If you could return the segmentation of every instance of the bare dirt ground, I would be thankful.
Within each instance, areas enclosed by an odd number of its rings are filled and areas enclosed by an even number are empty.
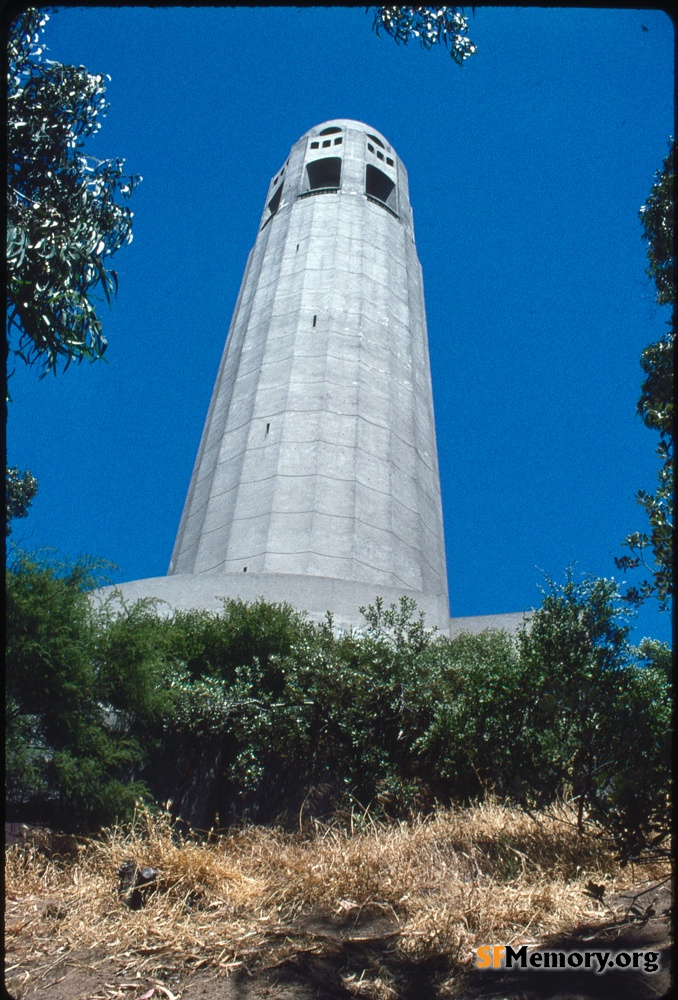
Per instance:
[[[6,989],[18,1000],[407,1000],[655,1000],[672,991],[669,865],[621,868],[594,834],[588,839],[577,836],[566,813],[529,817],[494,802],[408,824],[372,825],[360,831],[325,828],[308,836],[251,827],[206,844],[178,838],[165,820],[146,816],[133,832],[116,830],[63,855],[31,844],[9,848],[6,854]],[[532,950],[658,952],[659,971],[614,968],[599,974],[591,970],[477,969],[475,949],[482,944],[507,944]],[[119,862],[131,856],[160,870],[158,885],[139,911],[129,910],[115,885]]]
[[[319,914],[299,920],[278,933],[295,944],[293,955],[260,968],[255,959],[230,971],[210,968],[208,962],[191,972],[155,969],[153,975],[144,975],[143,959],[96,948],[67,951],[45,964],[36,955],[27,970],[31,984],[26,992],[8,975],[9,994],[27,1000],[120,1000],[260,1000],[349,1000],[360,996],[374,1000],[500,1000],[654,1000],[672,995],[671,951],[672,945],[668,911],[670,900],[668,888],[662,887],[642,897],[641,913],[581,926],[571,933],[540,942],[540,947],[568,951],[573,949],[658,952],[660,969],[655,973],[614,968],[601,975],[590,971],[518,969],[491,971],[455,966],[442,956],[421,960],[404,961],[392,946],[399,933],[397,921],[373,917],[350,924]],[[36,899],[29,903],[47,924],[59,919],[58,902]],[[10,905],[7,915],[8,943],[20,928],[22,915]],[[634,898],[629,894],[615,900],[623,909]],[[655,914],[646,918],[650,906]]]

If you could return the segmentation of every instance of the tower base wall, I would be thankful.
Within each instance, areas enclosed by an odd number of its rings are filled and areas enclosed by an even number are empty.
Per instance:
[[[224,597],[252,602],[260,598],[276,603],[287,602],[297,609],[306,611],[313,621],[323,621],[328,610],[332,611],[334,627],[342,630],[359,629],[365,625],[358,607],[374,603],[376,596],[382,597],[385,607],[398,602],[403,595],[415,599],[418,611],[425,612],[427,626],[436,626],[447,636],[449,629],[449,615],[446,594],[437,596],[332,578],[285,574],[241,574],[179,574],[138,580],[102,588],[92,592],[91,597],[101,602],[119,592],[127,603],[144,598],[152,598],[165,603],[158,608],[166,611],[198,609],[213,611],[221,610]]]
[[[94,590],[89,597],[98,604],[119,594],[127,604],[145,598],[152,598],[160,602],[158,610],[170,615],[174,610],[197,610],[221,611],[223,598],[240,599],[249,603],[261,598],[274,603],[287,602],[297,609],[306,610],[312,621],[324,621],[328,610],[332,611],[334,625],[338,630],[363,629],[365,622],[358,608],[374,603],[376,596],[382,597],[385,606],[398,603],[403,595],[416,600],[417,610],[425,613],[427,626],[436,626],[442,635],[453,637],[463,632],[476,634],[487,629],[503,630],[513,633],[531,617],[530,612],[520,612],[455,618],[449,619],[446,595],[437,597],[418,593],[354,583],[332,578],[268,574],[182,574],[137,580]]]

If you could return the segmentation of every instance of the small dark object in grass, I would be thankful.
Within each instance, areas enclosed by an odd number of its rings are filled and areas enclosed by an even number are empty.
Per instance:
[[[585,894],[595,899],[600,902],[603,902],[603,898],[605,894],[605,886],[602,884],[597,884],[591,880],[589,880],[584,890]]]
[[[138,869],[132,860],[125,860],[118,869],[119,887],[118,892],[126,905],[133,910],[139,910],[144,906],[148,896],[155,886],[158,870],[148,867]]]

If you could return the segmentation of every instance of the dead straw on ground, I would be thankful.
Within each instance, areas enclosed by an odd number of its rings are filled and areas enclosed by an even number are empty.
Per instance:
[[[475,947],[487,943],[531,943],[589,921],[610,918],[604,899],[629,887],[639,874],[620,866],[595,828],[578,835],[573,811],[561,805],[535,816],[490,799],[482,803],[397,823],[376,822],[364,814],[347,823],[317,824],[296,836],[273,828],[248,827],[201,839],[179,833],[167,815],[140,810],[131,826],[112,828],[95,839],[82,839],[60,854],[36,838],[6,849],[7,985],[18,1000],[76,954],[79,962],[108,963],[111,977],[184,975],[201,967],[221,974],[279,963],[302,951],[321,952],[342,943],[390,938],[392,953],[414,961],[442,955],[455,964],[468,963]],[[158,869],[157,887],[142,910],[129,911],[117,893],[117,868],[126,859]],[[606,889],[603,902],[592,899],[586,887],[590,878]],[[642,870],[645,881],[662,877],[667,873],[658,865]],[[355,996],[366,995],[361,983],[355,979]]]

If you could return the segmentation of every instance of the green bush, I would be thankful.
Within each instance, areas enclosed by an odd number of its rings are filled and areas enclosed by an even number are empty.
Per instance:
[[[628,642],[629,627],[615,581],[591,578],[575,584],[570,570],[563,586],[551,583],[544,602],[520,637],[520,655],[529,672],[533,694],[528,724],[542,770],[557,791],[568,789],[579,805],[580,825],[587,811],[608,827],[623,855],[634,856],[657,843],[657,824],[668,830],[664,822],[670,783],[670,753],[669,680],[665,669],[640,663],[638,653]],[[668,651],[661,643],[651,647],[658,660],[665,665]]]
[[[451,639],[429,631],[411,600],[386,609],[379,600],[364,610],[364,631],[336,636],[330,622],[317,626],[289,606],[225,600],[222,611],[158,614],[152,602],[111,602],[94,611],[84,591],[96,583],[96,566],[62,567],[20,555],[8,573],[8,678],[6,708],[9,803],[15,814],[39,816],[67,828],[86,828],[126,814],[139,794],[163,803],[171,799],[173,812],[197,827],[238,820],[298,822],[299,813],[318,816],[357,804],[379,814],[400,815],[456,800],[470,800],[489,790],[530,807],[567,795],[578,804],[581,826],[590,814],[603,822],[626,857],[658,847],[668,825],[670,653],[663,645],[647,639],[637,650],[631,649],[614,582],[603,580],[551,584],[529,625],[516,635],[493,631]]]
[[[142,758],[142,748],[133,740],[117,734],[107,725],[97,668],[95,623],[85,591],[99,583],[104,564],[81,561],[70,565],[57,562],[48,556],[17,553],[6,575],[6,757],[8,815],[22,819],[46,821],[66,831],[90,829],[118,814],[125,815],[144,786],[134,780],[134,770]]]
[[[414,745],[425,761],[425,773],[435,776],[446,798],[473,799],[490,789],[500,795],[519,795],[526,774],[531,773],[533,753],[526,729],[527,698],[525,668],[520,659],[515,639],[505,632],[489,630],[478,635],[462,634],[438,646],[433,683],[432,717]]]

